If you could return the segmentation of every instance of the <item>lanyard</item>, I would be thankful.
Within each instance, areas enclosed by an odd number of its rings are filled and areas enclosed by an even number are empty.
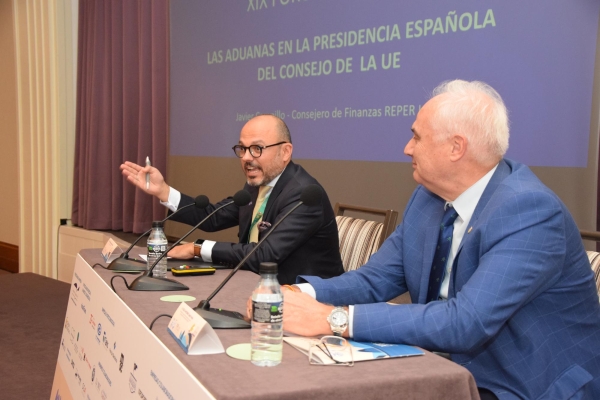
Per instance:
[[[258,222],[262,219],[265,208],[268,200],[270,196],[270,193],[264,200],[261,205],[259,209],[252,222],[249,232],[247,243],[249,243],[252,230]]]

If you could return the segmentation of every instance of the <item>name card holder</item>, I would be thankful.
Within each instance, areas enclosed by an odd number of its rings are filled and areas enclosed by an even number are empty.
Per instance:
[[[189,306],[185,303],[181,303],[168,325],[168,331],[188,355],[213,354],[223,353],[225,351],[216,333],[208,323]]]
[[[103,258],[106,263],[110,263],[121,255],[123,251],[112,238],[109,238],[101,252]]]

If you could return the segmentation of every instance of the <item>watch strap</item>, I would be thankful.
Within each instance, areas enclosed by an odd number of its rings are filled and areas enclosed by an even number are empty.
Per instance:
[[[194,256],[199,257],[201,257],[201,248],[204,241],[203,239],[199,239],[194,242]]]

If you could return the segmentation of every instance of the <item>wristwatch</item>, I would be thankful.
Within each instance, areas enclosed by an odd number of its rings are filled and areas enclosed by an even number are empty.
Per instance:
[[[194,256],[201,257],[201,248],[204,241],[204,239],[197,239],[194,243]]]
[[[347,329],[349,321],[349,316],[347,311],[342,307],[335,307],[328,316],[327,320],[329,323],[332,331],[335,336],[342,336],[343,332]]]

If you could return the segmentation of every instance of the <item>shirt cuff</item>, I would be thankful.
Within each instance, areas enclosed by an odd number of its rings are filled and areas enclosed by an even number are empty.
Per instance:
[[[354,305],[349,305],[349,308],[348,312],[349,316],[348,327],[348,332],[349,338],[353,338],[353,319],[354,309]]]
[[[171,187],[170,188],[169,195],[167,200],[166,202],[160,201],[160,205],[161,204],[166,207],[171,211],[173,212],[177,211],[179,203],[180,203],[181,199],[181,193],[175,189]]]
[[[313,298],[314,299],[316,299],[316,292],[311,284],[307,283],[300,283],[302,284],[298,284],[294,285],[297,286],[302,292],[307,294]]]
[[[212,262],[212,250],[214,246],[216,243],[215,241],[205,240],[202,244],[200,253],[201,257],[204,262]]]

